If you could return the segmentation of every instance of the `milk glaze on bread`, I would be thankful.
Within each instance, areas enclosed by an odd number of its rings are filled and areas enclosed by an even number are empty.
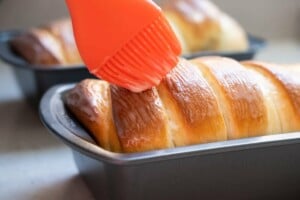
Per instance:
[[[162,6],[163,11],[180,41],[183,49],[183,53],[192,53],[198,51],[208,50],[225,51],[244,51],[248,49],[248,40],[245,32],[235,20],[223,12],[214,4],[208,0],[165,0]]]
[[[61,19],[63,20],[56,21],[47,25],[41,26],[37,28],[34,28],[21,34],[10,41],[11,46],[13,50],[26,60],[28,63],[48,67],[52,65],[71,65],[83,63],[78,51],[76,45],[73,35],[72,22],[68,19]]]
[[[284,67],[272,64],[252,61],[240,63],[229,58],[213,57],[206,57],[188,61],[181,59],[177,67],[172,70],[157,87],[140,93],[133,93],[125,89],[110,85],[106,81],[88,79],[81,82],[66,95],[66,104],[70,110],[95,138],[100,146],[110,151],[127,153],[134,152],[139,152],[218,141],[295,131],[300,130],[300,70],[299,66]]]

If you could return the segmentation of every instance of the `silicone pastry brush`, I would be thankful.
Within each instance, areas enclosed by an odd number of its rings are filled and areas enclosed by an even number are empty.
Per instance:
[[[139,92],[150,88],[159,84],[161,80],[178,62],[178,57],[181,53],[181,48],[179,42],[166,19],[163,15],[160,8],[156,4],[150,0],[66,0],[72,20],[75,38],[81,57],[91,73],[100,78],[109,82],[128,89],[134,92]]]

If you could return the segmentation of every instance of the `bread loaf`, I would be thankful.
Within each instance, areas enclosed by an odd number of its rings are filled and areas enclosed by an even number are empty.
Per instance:
[[[213,57],[206,57],[188,61],[181,59],[179,64],[163,80],[159,86],[141,93],[134,93],[110,84],[104,81],[87,79],[80,83],[66,95],[66,104],[71,111],[78,119],[95,137],[100,146],[110,151],[123,152],[138,152],[226,140],[295,131],[300,130],[300,70],[299,66],[284,67],[265,63],[252,61],[240,63],[229,58]]]

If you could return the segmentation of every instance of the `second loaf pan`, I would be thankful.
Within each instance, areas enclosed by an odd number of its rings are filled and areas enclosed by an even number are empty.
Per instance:
[[[64,85],[53,88],[45,94],[40,105],[40,113],[43,123],[53,134],[57,136],[72,149],[75,161],[83,177],[97,199],[102,200],[160,200],[205,199],[214,200],[281,199],[300,199],[299,187],[300,177],[300,133],[292,133],[266,136],[191,146],[141,153],[127,154],[113,153],[98,147],[88,133],[68,111],[63,103],[63,95],[75,85]]]

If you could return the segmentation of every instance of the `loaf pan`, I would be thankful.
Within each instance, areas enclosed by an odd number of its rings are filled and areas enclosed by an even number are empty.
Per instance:
[[[46,68],[42,66],[36,65],[32,65],[28,63],[23,59],[13,52],[9,45],[9,41],[13,38],[22,33],[23,32],[17,31],[7,31],[3,32],[0,32],[0,58],[7,63],[12,66],[14,72],[19,85],[24,95],[32,105],[38,107],[38,104],[41,97],[47,89],[54,85],[64,83],[77,82],[83,79],[93,77],[83,65],[62,67],[60,66],[51,66],[51,68]]]
[[[109,152],[96,145],[93,139],[88,133],[68,111],[65,106],[63,100],[63,95],[75,85],[60,85],[50,89],[44,96],[40,105],[40,113],[41,119],[46,127],[72,149],[75,162],[85,181],[97,199],[102,200],[164,200],[201,199],[218,200],[276,199],[300,199],[300,133],[291,133],[235,140],[168,149],[141,153],[125,154]]]

